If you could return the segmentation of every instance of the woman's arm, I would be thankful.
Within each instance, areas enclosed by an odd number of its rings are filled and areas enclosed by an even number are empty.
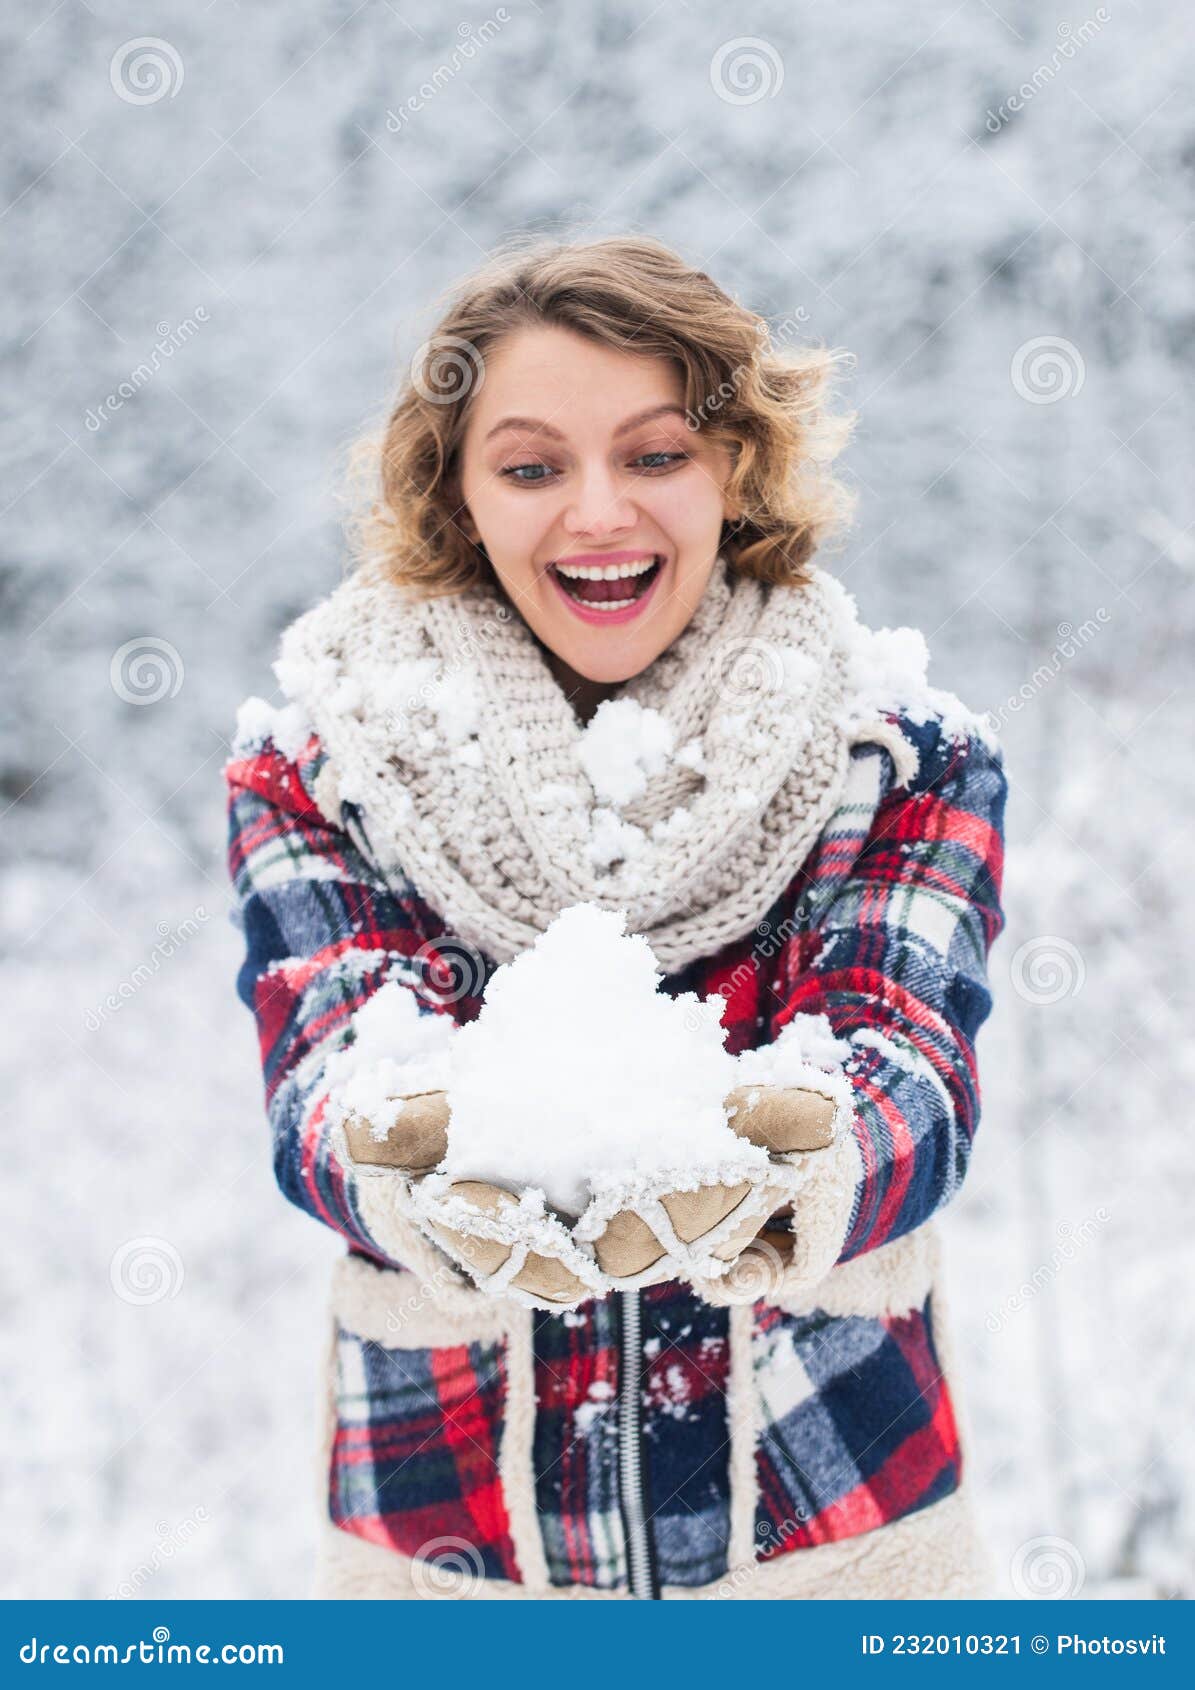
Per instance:
[[[256,1016],[278,1186],[290,1200],[384,1262],[396,1266],[392,1240],[370,1232],[362,1217],[356,1180],[331,1153],[324,1066],[328,1056],[345,1045],[351,1017],[386,981],[395,980],[414,989],[420,976],[412,959],[431,938],[429,913],[410,885],[388,888],[345,831],[329,822],[306,792],[299,769],[309,784],[324,755],[315,739],[291,762],[268,739],[226,764],[229,805],[228,861],[246,948],[237,981],[238,994]],[[440,1013],[416,997],[421,1011]]]
[[[993,1003],[987,980],[987,953],[1005,923],[1000,901],[1003,864],[1003,818],[1007,788],[1002,755],[976,734],[954,740],[934,720],[916,729],[922,757],[916,778],[890,792],[878,808],[862,852],[811,927],[788,938],[778,969],[779,1006],[771,1016],[771,1038],[795,1015],[826,1015],[835,1034],[852,1045],[844,1071],[853,1091],[854,1190],[840,1206],[839,1261],[849,1260],[918,1226],[954,1195],[964,1177],[981,1106],[974,1040]]]

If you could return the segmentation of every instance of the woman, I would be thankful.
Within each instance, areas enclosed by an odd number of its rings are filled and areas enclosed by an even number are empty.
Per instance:
[[[810,558],[850,506],[829,467],[851,426],[825,406],[836,355],[814,348],[781,356],[760,319],[655,241],[618,239],[505,253],[456,296],[366,458],[377,487],[359,532],[361,567],[286,632],[276,671],[289,703],[245,707],[231,764],[231,866],[248,946],[238,991],[257,1016],[281,1190],[348,1240],[333,1291],[318,1595],[404,1597],[465,1588],[487,1597],[912,1597],[990,1594],[970,1506],[945,1346],[932,1217],[961,1184],[980,1107],[974,1038],[988,1013],[987,954],[1001,927],[1003,758],[984,722],[924,680],[924,644],[912,630],[869,632],[844,589]],[[354,1042],[354,1014],[395,981],[424,1014],[474,1020],[491,971],[521,953],[565,908],[585,901],[625,912],[667,970],[660,990],[721,995],[728,1051],[756,1050],[794,1023],[825,1034],[814,1058],[826,1094],[848,1099],[832,1134],[804,1136],[798,1093],[766,1095],[802,1184],[722,1277],[626,1275],[632,1287],[597,1296],[521,1256],[523,1282],[496,1282],[466,1235],[420,1227],[410,1201],[417,1155],[379,1151],[368,1122],[343,1123],[329,1099],[331,1059]],[[607,781],[592,738],[632,724],[662,727],[625,785]]]

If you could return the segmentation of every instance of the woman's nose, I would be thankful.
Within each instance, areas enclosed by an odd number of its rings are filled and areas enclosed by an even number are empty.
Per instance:
[[[636,508],[619,487],[615,478],[607,468],[596,468],[583,474],[574,496],[568,503],[563,520],[566,530],[572,534],[607,534],[633,527],[637,520]]]

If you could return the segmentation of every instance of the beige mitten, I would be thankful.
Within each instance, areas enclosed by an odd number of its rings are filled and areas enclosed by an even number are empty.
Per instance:
[[[733,1183],[712,1179],[691,1189],[638,1189],[595,1230],[593,1212],[584,1218],[581,1230],[592,1236],[596,1262],[613,1281],[641,1283],[682,1273],[706,1279],[720,1276],[760,1239],[779,1260],[791,1253],[791,1233],[783,1222],[801,1178],[800,1155],[832,1144],[840,1101],[808,1087],[779,1088],[756,1083],[735,1088],[726,1099],[729,1124],[738,1136],[768,1153],[770,1168]]]
[[[834,1098],[817,1091],[802,1087],[782,1088],[759,1084],[736,1087],[726,1099],[730,1127],[740,1136],[778,1156],[824,1148],[833,1141],[836,1115],[839,1107]]]
[[[375,1133],[372,1123],[359,1114],[347,1113],[342,1123],[348,1154],[359,1167],[396,1169],[416,1175],[426,1173],[439,1164],[447,1151],[447,1129],[450,1115],[446,1093],[441,1090],[414,1094],[393,1100],[403,1103],[393,1126],[381,1138]]]

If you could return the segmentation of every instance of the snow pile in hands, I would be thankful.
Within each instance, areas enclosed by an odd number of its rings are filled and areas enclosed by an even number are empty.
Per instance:
[[[497,970],[488,984],[482,1015],[455,1035],[449,1095],[451,1117],[445,1175],[541,1189],[549,1204],[571,1215],[581,1214],[591,1193],[610,1180],[696,1166],[746,1172],[764,1165],[764,1153],[735,1136],[727,1123],[724,1099],[737,1083],[736,1060],[725,1051],[720,999],[701,1000],[691,993],[672,998],[656,990],[661,971],[645,937],[625,934],[626,916],[583,903],[565,910],[525,953]]]
[[[328,1057],[323,1076],[329,1085],[333,1116],[357,1115],[369,1121],[371,1138],[384,1142],[397,1121],[403,1107],[403,1095],[448,1089],[450,1048],[457,1032],[449,1014],[420,1010],[412,989],[393,979],[382,985],[353,1017],[354,1043]],[[401,1061],[393,1055],[396,1051],[403,1052]]]
[[[738,1085],[809,1086],[849,1107],[849,1088],[841,1069],[851,1046],[835,1037],[825,1016],[796,1015],[769,1046],[733,1057],[725,1050],[722,997],[670,996],[657,990],[662,971],[645,937],[626,933],[626,915],[583,902],[564,910],[530,949],[492,974],[479,1019],[457,1029],[448,1016],[421,1010],[411,988],[394,980],[381,987],[352,1020],[356,1043],[330,1057],[326,1066],[333,1115],[355,1114],[369,1121],[373,1138],[384,1141],[400,1118],[403,1095],[439,1089],[447,1092],[450,1115],[447,1155],[437,1171],[441,1181],[480,1180],[523,1191],[527,1199],[578,1217],[596,1194],[670,1174],[680,1189],[692,1174],[706,1181],[755,1177],[768,1165],[766,1152],[736,1135],[728,1121],[726,1099]]]

